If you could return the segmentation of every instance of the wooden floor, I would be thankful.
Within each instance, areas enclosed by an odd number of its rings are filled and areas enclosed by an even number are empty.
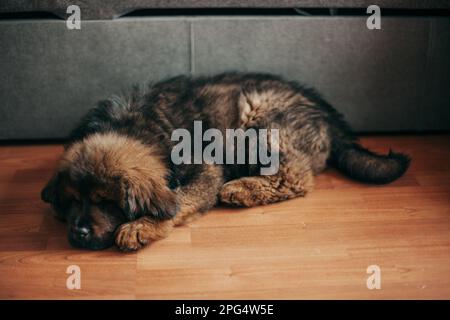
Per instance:
[[[450,135],[445,135],[425,136],[367,137],[362,139],[365,145],[384,152],[391,148],[411,154],[414,159],[411,168],[404,177],[388,186],[373,186],[352,182],[332,169],[317,177],[315,191],[303,198],[269,206],[237,210],[218,208],[190,225],[176,229],[168,239],[153,244],[138,253],[123,254],[113,248],[98,253],[71,248],[66,240],[65,225],[54,219],[48,206],[40,201],[39,192],[54,169],[62,150],[60,145],[0,146],[0,298],[51,299],[81,298],[194,299],[242,298],[259,299],[314,299],[318,298],[357,299],[450,298]],[[69,265],[78,265],[81,270],[81,290],[66,289],[66,270]],[[366,286],[368,265],[378,265],[381,270],[381,290],[369,290]]]

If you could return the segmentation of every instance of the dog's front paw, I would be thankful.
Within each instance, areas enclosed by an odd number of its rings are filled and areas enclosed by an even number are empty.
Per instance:
[[[152,220],[147,217],[142,217],[140,219],[121,225],[116,232],[115,243],[123,251],[134,251],[139,249],[150,242],[165,238],[173,227],[173,223],[171,220],[157,221]]]
[[[250,191],[241,181],[235,180],[224,184],[219,194],[219,198],[221,202],[231,205],[238,206],[252,206],[252,195]]]
[[[252,207],[255,206],[268,204],[274,202],[289,199],[288,195],[278,195],[278,190],[274,189],[268,182],[259,177],[245,177],[225,183],[219,193],[219,198],[221,202],[231,205],[236,206]]]
[[[145,231],[144,224],[137,221],[132,221],[134,222],[127,223],[120,226],[116,233],[115,242],[119,249],[123,251],[134,251],[139,249],[149,242],[148,238]]]

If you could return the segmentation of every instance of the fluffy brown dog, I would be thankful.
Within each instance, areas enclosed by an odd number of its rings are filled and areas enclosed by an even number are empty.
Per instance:
[[[210,78],[193,79],[181,76],[150,86],[146,93],[135,90],[126,98],[115,98],[102,102],[94,109],[90,111],[73,132],[66,147],[57,172],[42,192],[42,199],[52,204],[58,217],[67,221],[69,240],[74,246],[100,250],[116,243],[121,250],[135,250],[152,241],[166,237],[173,227],[185,223],[214,206],[219,201],[236,206],[253,206],[271,203],[304,195],[313,188],[313,177],[324,169],[327,164],[333,165],[352,178],[369,183],[388,183],[398,178],[406,171],[409,161],[407,156],[391,152],[387,155],[378,155],[360,146],[339,113],[335,110],[314,91],[272,75],[227,73]],[[172,130],[182,128],[192,132],[196,120],[202,121],[204,130],[215,127],[222,132],[229,128],[279,129],[279,171],[272,175],[259,175],[260,165],[181,164],[176,166],[171,160],[171,151],[175,144],[171,139]]]

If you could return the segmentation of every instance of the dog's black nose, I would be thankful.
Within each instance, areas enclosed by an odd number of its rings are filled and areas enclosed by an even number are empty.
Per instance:
[[[73,228],[71,233],[74,239],[80,242],[83,242],[89,240],[91,232],[89,228],[85,227],[75,227],[77,228]]]
[[[78,228],[74,231],[78,234],[77,235],[80,239],[84,239],[88,237],[90,233],[90,231],[89,229],[85,227],[80,227],[82,228]]]

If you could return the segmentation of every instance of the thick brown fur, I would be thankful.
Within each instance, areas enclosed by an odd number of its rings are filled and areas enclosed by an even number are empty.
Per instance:
[[[96,249],[111,245],[113,228],[116,245],[123,250],[135,250],[152,241],[166,237],[173,227],[187,222],[213,207],[219,201],[236,206],[253,206],[271,203],[305,195],[313,188],[314,175],[318,174],[330,163],[352,178],[371,183],[387,183],[401,176],[408,168],[409,158],[401,154],[378,155],[360,146],[340,114],[313,90],[268,74],[249,74],[228,73],[209,78],[192,78],[181,76],[152,85],[144,92],[134,89],[128,97],[116,97],[102,102],[88,113],[71,135],[57,173],[42,192],[42,198],[53,205],[59,217],[69,221],[69,238],[74,245]],[[170,138],[173,130],[183,128],[192,133],[194,121],[202,121],[204,131],[210,128],[219,129],[225,137],[225,129],[278,129],[280,166],[277,174],[265,176],[259,175],[259,165],[173,164],[169,156],[175,143]]]

